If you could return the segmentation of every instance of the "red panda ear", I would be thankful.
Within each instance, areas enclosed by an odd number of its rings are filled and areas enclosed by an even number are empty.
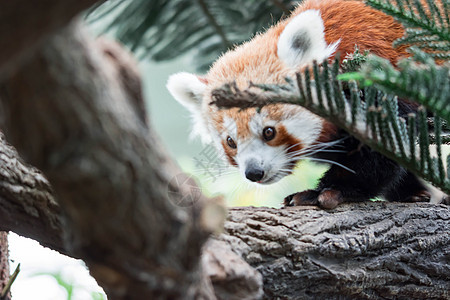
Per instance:
[[[176,100],[190,111],[193,127],[191,134],[191,137],[200,136],[203,142],[206,144],[211,142],[211,137],[208,131],[208,125],[201,108],[203,100],[203,96],[208,83],[207,78],[184,72],[172,74],[169,78],[166,86],[172,95]]]
[[[198,76],[194,74],[183,72],[182,72],[171,75],[169,78],[166,86],[169,91],[175,99],[189,110],[194,113],[199,112],[207,82],[206,78]]]
[[[318,10],[307,10],[292,18],[284,29],[279,38],[277,46],[277,55],[288,67],[296,69],[306,64],[309,64],[316,60],[320,62],[330,56],[335,52],[339,42],[339,40],[330,45],[327,45],[325,38],[323,21]]]

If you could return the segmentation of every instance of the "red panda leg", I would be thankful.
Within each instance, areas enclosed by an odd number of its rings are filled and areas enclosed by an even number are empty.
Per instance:
[[[346,148],[346,153],[330,154],[326,152],[321,154],[321,158],[337,162],[339,165],[333,165],[324,175],[321,179],[317,188],[313,190],[309,190],[287,196],[284,200],[285,206],[304,205],[315,205],[327,209],[331,209],[344,202],[359,202],[366,201],[378,196],[383,196],[387,201],[410,202],[430,201],[430,195],[425,186],[419,181],[415,175],[409,172],[398,164],[366,146],[359,147],[360,143],[355,139],[350,137],[341,144],[341,149]],[[347,167],[349,169],[343,169],[340,165]]]
[[[431,198],[431,194],[426,188],[418,179],[414,174],[408,172],[402,179],[395,189],[391,189],[385,192],[383,196],[389,201],[406,202],[429,202]]]
[[[304,191],[295,193],[288,196],[284,198],[284,206],[306,206],[308,205],[317,206],[319,205],[318,198],[319,194],[320,196],[320,192],[316,190],[306,190]]]
[[[284,206],[302,206],[309,205],[318,206],[325,209],[332,209],[336,207],[340,204],[344,202],[344,199],[341,192],[339,190],[331,189],[325,189],[320,192],[316,190],[308,190],[287,196],[284,200]]]

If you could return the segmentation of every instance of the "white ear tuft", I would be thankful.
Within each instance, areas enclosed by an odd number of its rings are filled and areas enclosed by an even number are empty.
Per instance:
[[[206,85],[197,75],[185,72],[181,72],[171,75],[169,78],[166,86],[169,91],[176,100],[185,107],[192,112],[196,112],[200,111],[203,95]]]
[[[307,10],[294,17],[286,26],[279,38],[277,46],[277,55],[283,62],[291,68],[297,68],[303,65],[311,63],[315,60],[319,62],[329,57],[335,52],[340,40],[337,41],[327,46],[325,39],[323,22],[319,10]]]
[[[201,137],[203,143],[207,144],[211,142],[211,138],[208,132],[206,120],[202,113],[202,107],[203,95],[206,88],[207,80],[194,74],[184,72],[180,72],[170,76],[166,85],[167,88],[172,95],[176,100],[190,111],[193,125],[193,129],[190,137],[198,136],[197,135]]]

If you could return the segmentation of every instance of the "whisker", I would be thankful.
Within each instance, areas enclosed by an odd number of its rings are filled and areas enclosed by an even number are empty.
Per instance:
[[[321,159],[312,157],[303,157],[299,159],[308,159],[312,161],[315,161],[324,162],[336,165],[346,170],[355,174],[357,173],[353,170],[341,164],[334,161],[329,160],[325,159]]]
[[[338,140],[330,142],[317,144],[307,148],[296,151],[289,153],[288,152],[288,157],[293,157],[303,155],[312,155],[320,152],[335,153],[343,153],[347,152],[345,150],[333,149],[326,149],[329,147],[336,146],[336,144],[340,142],[346,138],[343,138]]]
[[[287,151],[294,147],[299,145],[303,143],[300,142],[295,144],[294,144],[289,147],[284,150]]]
[[[335,150],[329,149],[331,150],[323,149],[325,150],[319,149],[318,150],[314,150],[316,151],[301,153],[303,152],[299,151],[288,153],[288,156],[298,156],[300,154],[315,154],[319,152],[332,153],[344,153],[348,151],[344,150]]]

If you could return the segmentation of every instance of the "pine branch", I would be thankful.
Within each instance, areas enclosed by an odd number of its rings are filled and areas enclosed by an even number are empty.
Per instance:
[[[392,1],[386,0],[366,0],[367,4],[394,17],[400,22],[408,25],[408,27],[423,29],[428,34],[437,36],[442,40],[450,40],[450,34],[448,30],[448,22],[444,24],[442,14],[439,8],[434,5],[430,7],[424,7],[420,1],[416,0],[396,0],[397,5],[394,5]],[[436,24],[436,19],[441,20],[440,24]],[[446,31],[441,29],[445,29],[443,25],[447,26]],[[443,2],[448,2],[448,0],[443,0]],[[426,11],[429,11],[428,15]]]
[[[197,2],[203,12],[207,18],[210,24],[221,38],[224,45],[224,47],[228,48],[228,49],[232,47],[232,44],[228,39],[222,27],[218,24],[216,20],[209,10],[204,0],[197,0]]]
[[[394,44],[395,46],[402,45],[415,46],[420,49],[427,52],[432,56],[442,60],[450,59],[450,51],[449,47],[450,35],[449,18],[448,14],[449,4],[449,0],[444,0],[436,2],[431,0],[426,0],[426,5],[423,1],[417,0],[398,0],[394,1],[386,0],[366,0],[367,4],[391,16],[404,25],[406,29],[404,37],[397,40]]]
[[[438,65],[424,53],[416,52],[415,61],[411,60],[402,60],[398,66],[398,70],[393,67],[389,61],[375,56],[370,57],[359,73],[355,74],[345,74],[339,77],[342,79],[363,79],[366,85],[373,85],[387,93],[394,94],[398,96],[421,104],[441,117],[450,123],[450,64]]]
[[[441,148],[444,141],[449,142],[449,136],[441,137],[442,120],[438,116],[434,117],[434,133],[430,132],[427,114],[424,108],[419,109],[418,115],[410,114],[408,120],[398,117],[397,104],[397,97],[382,92],[372,87],[366,87],[361,95],[359,87],[355,81],[349,82],[348,97],[346,97],[341,82],[336,77],[340,62],[336,61],[331,67],[326,61],[320,66],[314,63],[313,70],[314,77],[311,76],[309,69],[297,74],[296,80],[288,79],[285,85],[252,85],[248,90],[239,90],[235,85],[228,85],[213,92],[213,104],[223,108],[234,107],[239,107],[243,109],[250,107],[259,107],[276,103],[284,103],[300,105],[342,128],[373,149],[404,166],[421,177],[429,181],[446,192],[450,192],[450,181],[443,170],[442,153]],[[430,140],[431,134],[437,147],[438,157],[432,157],[429,150]]]
[[[235,45],[247,40],[257,32],[270,25],[295,6],[296,1],[282,0],[247,1],[231,0],[227,1],[217,0],[151,0],[141,0],[125,1],[108,1],[96,7],[87,14],[87,20],[99,26],[102,31],[110,31],[124,44],[134,51],[138,53],[141,58],[150,58],[156,61],[170,60],[185,54],[189,51],[194,51],[195,65],[201,70],[207,69],[217,56],[231,48]],[[99,20],[107,25],[100,25]]]

